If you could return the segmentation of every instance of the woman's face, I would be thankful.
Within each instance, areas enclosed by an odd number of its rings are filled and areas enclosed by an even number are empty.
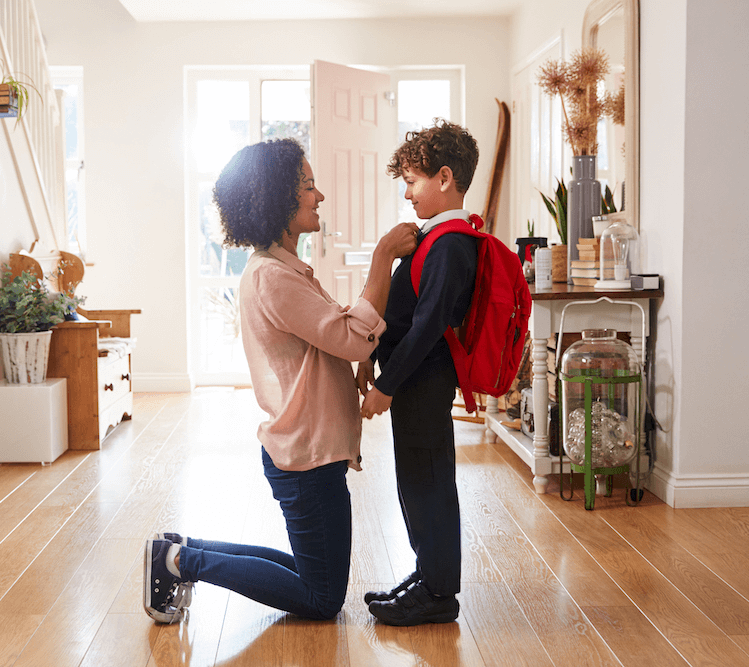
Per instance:
[[[319,204],[324,200],[323,194],[316,188],[312,169],[307,160],[303,159],[303,172],[298,191],[299,208],[296,215],[290,223],[289,229],[291,237],[297,237],[302,233],[320,231],[318,208]]]

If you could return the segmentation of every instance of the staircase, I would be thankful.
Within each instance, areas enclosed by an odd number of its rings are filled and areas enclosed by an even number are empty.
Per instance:
[[[33,0],[0,0],[0,77],[12,76],[23,83],[31,83],[28,108],[21,119],[0,118],[0,262],[6,261],[9,254],[24,251],[34,255],[43,266],[53,262],[65,246],[66,220],[63,131],[60,112],[61,100],[52,86],[44,44]]]

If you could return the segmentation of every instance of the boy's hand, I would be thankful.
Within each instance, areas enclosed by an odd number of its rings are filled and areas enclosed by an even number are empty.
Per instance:
[[[416,248],[416,244],[419,230],[419,226],[415,223],[399,223],[384,236],[382,238],[378,244],[379,247],[388,252],[395,258],[403,257],[413,253]]]
[[[367,394],[361,408],[361,417],[371,419],[374,414],[381,414],[385,412],[390,408],[392,401],[392,397],[384,394],[373,386]]]
[[[370,359],[362,362],[359,362],[356,377],[356,384],[362,396],[366,397],[370,387],[374,385],[374,362]]]

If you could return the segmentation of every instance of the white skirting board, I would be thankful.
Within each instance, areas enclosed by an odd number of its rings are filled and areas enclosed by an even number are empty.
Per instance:
[[[180,374],[138,373],[133,373],[132,385],[134,393],[179,393],[190,392],[195,388],[195,384],[190,374]]]
[[[656,465],[646,485],[648,490],[672,507],[677,508],[743,507],[749,507],[749,475],[743,474],[727,474],[719,475],[713,474],[676,476],[660,468]]]

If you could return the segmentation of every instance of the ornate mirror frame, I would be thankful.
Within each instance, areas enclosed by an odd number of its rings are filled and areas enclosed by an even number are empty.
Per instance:
[[[598,28],[616,11],[623,7],[625,30],[624,40],[625,52],[624,58],[625,106],[625,142],[626,158],[625,181],[626,185],[625,202],[625,211],[608,216],[615,218],[624,218],[639,231],[639,61],[639,0],[592,0],[585,12],[583,23],[582,40],[582,47],[597,47]]]

